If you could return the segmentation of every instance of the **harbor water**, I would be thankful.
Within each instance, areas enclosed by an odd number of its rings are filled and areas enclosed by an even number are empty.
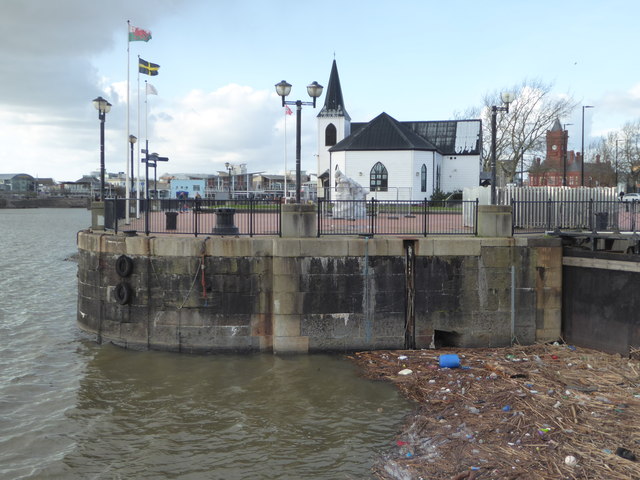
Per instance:
[[[136,352],[97,343],[76,328],[76,232],[91,223],[87,209],[30,209],[26,210],[0,210],[0,250],[2,257],[0,288],[0,479],[354,479],[371,478],[371,468],[380,456],[392,448],[394,436],[412,406],[389,384],[361,379],[351,362],[340,355],[308,355],[281,357],[270,354],[193,356],[156,352]]]

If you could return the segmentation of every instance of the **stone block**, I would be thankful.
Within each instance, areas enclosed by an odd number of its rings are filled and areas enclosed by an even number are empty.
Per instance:
[[[348,255],[350,238],[324,238],[306,238],[300,240],[300,255],[304,257],[333,257],[331,256],[343,257]]]
[[[477,229],[479,237],[512,237],[512,210],[511,206],[499,205],[478,205]]]
[[[282,238],[275,242],[274,247],[273,253],[274,257],[280,258],[289,257],[301,257],[301,250],[300,239],[294,238]]]
[[[281,337],[273,336],[273,350],[275,354],[305,354],[309,352],[309,337]]]
[[[563,256],[561,247],[539,247],[535,249],[536,266],[551,267],[561,267],[562,263],[562,258]]]
[[[435,243],[436,245],[435,239],[431,238],[421,238],[416,241],[415,248],[415,256],[434,256],[435,252]]]
[[[482,262],[485,267],[502,268],[510,268],[512,264],[512,255],[513,251],[511,248],[497,247],[490,247],[483,244],[481,248],[481,254]]]
[[[479,239],[471,238],[460,238],[447,238],[447,241],[436,241],[434,244],[434,256],[480,256],[482,243]]]
[[[289,315],[275,314],[273,317],[273,333],[274,337],[296,337],[301,335],[301,319],[300,315]]]
[[[317,215],[316,206],[312,204],[286,204],[282,205],[281,216],[281,234],[283,238],[302,238],[317,237]]]
[[[283,292],[273,296],[273,310],[274,314],[289,315],[293,314],[296,315],[303,313],[302,309],[303,299],[303,295],[297,292],[293,292],[287,293]]]
[[[273,275],[272,280],[272,288],[274,296],[278,296],[282,293],[291,293],[300,291],[300,284],[298,275]]]
[[[145,256],[150,254],[150,239],[145,236],[134,236],[132,237],[125,237],[125,246],[126,254],[129,255]]]

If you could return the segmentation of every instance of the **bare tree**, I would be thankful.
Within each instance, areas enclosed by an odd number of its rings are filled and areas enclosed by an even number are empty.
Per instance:
[[[586,160],[594,163],[596,154],[600,156],[601,161],[610,163],[615,173],[615,177],[614,183],[626,183],[625,191],[635,191],[640,183],[640,120],[626,122],[620,131],[610,131],[606,136],[593,141],[589,148],[590,154],[590,158]]]
[[[497,161],[498,177],[502,177],[507,183],[512,182],[525,154],[544,156],[545,133],[552,127],[555,120],[568,117],[577,104],[570,96],[556,96],[551,94],[552,84],[545,83],[540,80],[524,80],[522,83],[511,88],[485,95],[483,99],[484,107],[482,114],[483,124],[483,163],[485,171],[489,169],[491,154],[491,106],[501,106],[501,92],[509,91],[515,94],[515,100],[509,106],[509,112],[497,112],[496,157]]]

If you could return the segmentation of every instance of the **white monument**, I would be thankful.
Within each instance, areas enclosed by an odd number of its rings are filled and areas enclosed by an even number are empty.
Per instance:
[[[334,177],[336,182],[336,189],[335,202],[333,206],[333,218],[348,219],[352,220],[366,218],[366,196],[368,191],[355,181],[343,174],[340,170],[336,170]]]

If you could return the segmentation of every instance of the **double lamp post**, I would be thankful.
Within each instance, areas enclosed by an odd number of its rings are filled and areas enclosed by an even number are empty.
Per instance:
[[[105,150],[104,127],[106,115],[110,110],[112,105],[106,100],[100,96],[93,100],[93,105],[98,111],[98,118],[100,122],[100,195],[100,201],[104,202],[105,182]]]
[[[509,105],[515,98],[514,94],[506,92],[501,94],[501,99],[505,106],[491,106],[491,130],[492,134],[491,151],[491,205],[496,205],[496,152],[497,120],[497,112],[502,111],[508,113],[509,109]]]
[[[285,97],[289,95],[292,85],[283,80],[275,85],[277,94],[282,97],[282,106],[289,105],[296,105],[296,113],[296,203],[300,203],[301,195],[301,111],[303,105],[316,107],[316,99],[322,95],[323,87],[314,81],[306,87],[308,95],[312,98],[312,102],[302,102],[301,100],[291,101],[286,101]],[[285,173],[285,183],[286,181],[286,171]]]

